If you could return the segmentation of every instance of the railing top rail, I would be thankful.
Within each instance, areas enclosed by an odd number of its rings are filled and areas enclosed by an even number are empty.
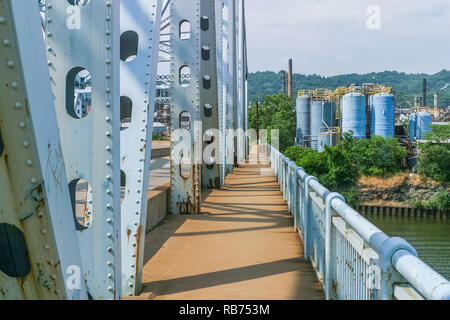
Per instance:
[[[430,267],[419,258],[416,251],[406,240],[394,237],[390,237],[352,208],[343,200],[335,197],[331,201],[331,207],[362,239],[384,259],[383,263],[391,265],[396,270],[422,295],[427,299],[438,300],[450,300],[450,282]],[[276,157],[289,166],[302,181],[306,181],[309,176],[303,169],[299,167],[283,154],[276,149],[269,145],[269,151]],[[315,191],[325,202],[329,195],[331,195],[330,191],[320,184],[317,179],[309,179],[308,181],[312,191]]]

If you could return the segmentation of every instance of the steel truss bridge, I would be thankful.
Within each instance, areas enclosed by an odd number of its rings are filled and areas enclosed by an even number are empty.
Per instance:
[[[119,299],[140,294],[142,287],[149,178],[155,97],[158,82],[170,92],[164,102],[170,104],[172,136],[170,174],[170,213],[195,215],[202,212],[201,189],[219,189],[227,184],[226,177],[231,174],[244,175],[246,170],[234,173],[236,166],[245,162],[250,152],[250,139],[246,134],[228,135],[229,130],[248,132],[246,29],[244,0],[0,0],[0,299]],[[414,249],[402,242],[383,237],[372,243],[365,233],[370,228],[355,211],[350,213],[337,195],[325,193],[315,180],[292,166],[273,147],[268,154],[292,214],[305,242],[306,259],[312,261],[329,298],[393,298],[395,289],[398,297],[450,298],[450,284],[419,261]],[[330,260],[330,242],[333,238],[318,231],[324,222],[329,230],[339,230],[339,242],[356,249],[351,253],[358,259],[358,270],[368,271],[373,266],[381,266],[382,293],[365,296],[352,295],[353,280],[332,275],[344,267],[347,256],[340,252],[340,267]],[[210,158],[202,159],[202,149],[215,149]],[[372,292],[368,283],[354,282]],[[322,221],[312,217],[326,213]],[[84,194],[84,203],[77,200],[79,194]],[[396,255],[394,260],[386,260],[389,254]],[[398,287],[397,282],[409,288]]]

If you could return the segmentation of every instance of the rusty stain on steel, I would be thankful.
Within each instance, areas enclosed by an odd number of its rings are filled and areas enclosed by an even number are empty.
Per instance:
[[[139,248],[140,250],[140,240],[142,233],[142,226],[140,223],[139,225],[136,232],[136,244],[137,242],[136,251],[136,255],[135,264],[136,266],[140,265],[138,263],[140,255]],[[140,270],[139,271],[136,267],[135,272],[135,276],[137,276],[137,274]]]

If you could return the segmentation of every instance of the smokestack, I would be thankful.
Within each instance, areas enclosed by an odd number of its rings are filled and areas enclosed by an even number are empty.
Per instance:
[[[289,59],[289,63],[288,86],[288,92],[289,98],[292,98],[293,88],[293,64],[292,59]]]
[[[426,108],[427,106],[427,79],[423,79],[423,105],[422,107]]]
[[[439,108],[439,94],[437,91],[434,95],[434,108]]]

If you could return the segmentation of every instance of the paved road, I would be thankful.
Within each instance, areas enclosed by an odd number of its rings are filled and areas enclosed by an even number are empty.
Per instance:
[[[149,190],[152,190],[159,186],[163,185],[170,182],[170,157],[162,157],[164,158],[151,159],[150,172]]]
[[[271,169],[266,166],[246,164],[237,169],[234,174],[228,176],[225,187],[206,194],[202,207],[202,216],[170,216],[146,238],[145,266],[143,272],[143,293],[140,299],[239,299],[324,299],[323,292],[311,265],[303,259],[303,246],[297,233],[293,232],[293,219],[288,210]]]

